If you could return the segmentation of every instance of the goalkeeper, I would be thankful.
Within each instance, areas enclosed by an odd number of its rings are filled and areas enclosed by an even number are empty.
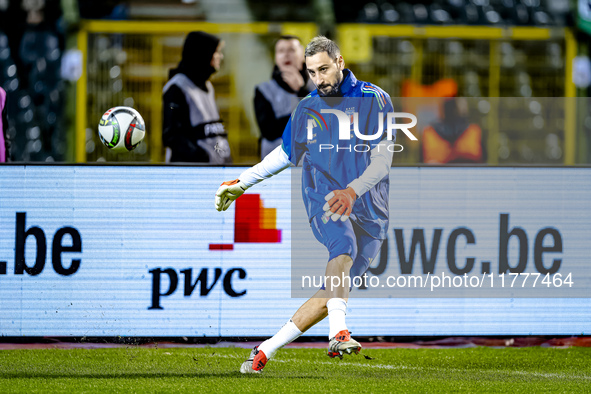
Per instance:
[[[245,171],[235,180],[223,183],[216,193],[215,204],[218,211],[225,211],[233,201],[254,185],[280,172],[303,159],[302,180],[302,193],[311,227],[315,237],[329,250],[329,260],[326,267],[326,277],[347,275],[351,278],[363,275],[379,251],[388,227],[389,172],[392,160],[392,141],[385,138],[386,133],[369,149],[351,149],[351,145],[342,145],[357,142],[367,143],[369,138],[359,138],[358,131],[347,141],[339,141],[342,118],[321,114],[321,108],[351,111],[351,103],[355,103],[358,115],[347,115],[346,119],[358,117],[361,133],[370,136],[386,129],[374,119],[381,119],[377,112],[386,113],[393,111],[389,96],[375,85],[357,80],[351,71],[346,68],[337,44],[319,35],[306,46],[305,57],[308,72],[317,89],[302,100],[292,115],[283,133],[283,143],[256,165]],[[253,349],[249,357],[241,367],[241,373],[258,373],[280,348],[294,340],[311,327],[328,316],[329,320],[329,357],[340,357],[344,354],[358,353],[362,346],[350,336],[345,319],[350,285],[331,288],[326,282],[322,289],[300,307],[289,321],[272,337]],[[309,119],[314,112],[318,121],[314,127]],[[322,150],[322,147],[336,146],[341,149]],[[337,103],[330,106],[332,96]]]

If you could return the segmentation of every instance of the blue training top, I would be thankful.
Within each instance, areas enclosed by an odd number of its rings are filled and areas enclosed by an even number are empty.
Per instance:
[[[386,137],[386,114],[393,111],[390,96],[380,88],[368,82],[358,81],[350,70],[344,69],[343,80],[339,88],[339,97],[320,97],[316,89],[300,102],[290,118],[284,131],[282,147],[292,163],[296,166],[302,158],[302,193],[309,220],[318,215],[324,213],[323,207],[326,202],[324,198],[331,191],[345,189],[350,182],[362,175],[370,163],[371,149]],[[381,181],[355,201],[350,219],[376,239],[385,239],[388,227],[389,209],[389,175],[386,175]],[[350,119],[348,139],[339,139],[339,120],[337,114],[322,112],[322,110],[340,110]],[[371,136],[377,133],[381,124],[383,132],[380,138],[373,140],[363,140],[354,133],[353,122],[355,112],[358,112],[358,129],[361,135]],[[395,139],[394,131],[391,139]]]

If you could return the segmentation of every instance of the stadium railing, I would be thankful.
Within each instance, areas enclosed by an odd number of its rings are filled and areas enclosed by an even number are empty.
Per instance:
[[[218,105],[228,133],[235,164],[250,164],[258,161],[258,128],[254,119],[252,100],[255,85],[269,78],[273,63],[272,48],[274,40],[281,34],[297,34],[305,42],[316,34],[317,26],[311,23],[244,23],[105,21],[84,21],[78,34],[78,44],[86,66],[77,85],[76,138],[75,158],[77,162],[104,160],[111,161],[139,161],[162,162],[161,129],[162,115],[161,91],[167,80],[169,70],[178,64],[184,36],[190,31],[201,30],[220,35],[227,43],[222,69],[213,78]],[[570,30],[562,28],[461,26],[433,26],[337,24],[337,37],[347,64],[360,79],[372,81],[382,87],[394,97],[400,96],[402,83],[408,80],[427,85],[445,78],[452,78],[458,83],[458,96],[471,97],[575,97],[576,89],[572,81],[572,61],[576,54],[576,40]],[[518,147],[525,147],[536,152],[542,151],[544,138],[538,130],[504,134],[499,132],[500,126],[493,115],[483,127],[488,164],[526,164],[532,160],[537,164],[574,164],[576,140],[576,105],[565,105],[560,115],[565,127],[559,132],[554,131],[562,154],[551,157],[540,154],[532,158],[520,155]],[[137,108],[146,120],[148,136],[142,148],[127,155],[115,155],[102,148],[95,131],[98,120],[104,111],[115,105],[128,105]],[[411,147],[397,158],[403,164],[419,163],[419,147]],[[515,154],[507,157],[499,156],[499,145],[506,139]]]

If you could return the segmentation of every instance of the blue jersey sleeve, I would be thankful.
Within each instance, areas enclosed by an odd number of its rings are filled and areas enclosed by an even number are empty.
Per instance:
[[[303,127],[301,121],[302,117],[300,113],[302,110],[299,104],[298,105],[290,117],[282,136],[282,148],[287,155],[292,164],[297,165],[307,149],[305,137],[305,130],[301,131]]]
[[[293,162],[291,154],[292,140],[291,127],[293,114],[289,119],[282,136],[282,147],[283,151],[288,155],[289,160]]]

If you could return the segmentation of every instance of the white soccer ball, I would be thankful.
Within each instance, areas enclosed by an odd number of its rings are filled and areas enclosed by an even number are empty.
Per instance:
[[[109,109],[103,115],[99,123],[98,132],[100,139],[105,146],[114,152],[127,152],[131,151],[137,147],[145,137],[145,123],[138,111],[130,107],[120,106]]]

